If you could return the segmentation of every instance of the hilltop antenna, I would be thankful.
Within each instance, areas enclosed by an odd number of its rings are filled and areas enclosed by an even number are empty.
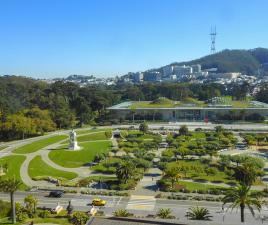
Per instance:
[[[211,41],[211,54],[214,54],[216,51],[215,44],[217,32],[216,31],[216,25],[215,27],[211,27],[211,33],[210,31]]]

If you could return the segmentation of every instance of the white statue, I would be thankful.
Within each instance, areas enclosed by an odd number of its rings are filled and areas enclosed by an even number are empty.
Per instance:
[[[76,133],[73,129],[70,133],[69,137],[70,136],[69,140],[70,139],[69,149],[74,150],[79,150],[80,148],[77,143],[76,137]]]

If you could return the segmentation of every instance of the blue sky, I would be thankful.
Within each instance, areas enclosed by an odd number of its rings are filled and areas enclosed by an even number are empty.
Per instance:
[[[100,77],[107,76],[121,75],[131,71],[141,71],[162,66],[173,62],[194,59],[210,53],[210,39],[209,34],[211,25],[217,25],[218,35],[216,41],[216,49],[246,49],[258,47],[268,47],[268,32],[267,28],[268,20],[267,12],[268,6],[268,1],[264,0],[153,0],[16,0],[1,0],[0,7],[0,74],[16,74],[30,76],[38,78],[64,77],[72,74],[95,75]]]

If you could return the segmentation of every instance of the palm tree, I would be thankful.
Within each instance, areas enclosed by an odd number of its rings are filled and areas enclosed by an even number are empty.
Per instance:
[[[10,199],[12,212],[11,217],[12,215],[12,223],[15,224],[16,222],[16,212],[15,207],[14,194],[19,188],[22,184],[22,182],[18,180],[10,178],[9,179],[3,180],[0,181],[0,190],[4,192],[10,193]]]
[[[210,216],[209,210],[207,208],[201,207],[195,206],[197,207],[193,207],[189,208],[189,210],[186,215],[188,217],[192,220],[211,220],[209,219],[213,216]]]
[[[116,175],[119,181],[123,181],[121,182],[126,183],[128,179],[130,179],[135,173],[135,166],[132,162],[126,161],[122,162],[117,168],[116,171]]]
[[[261,197],[260,195],[255,193],[251,193],[250,189],[251,187],[244,184],[242,184],[235,188],[230,188],[230,189],[226,191],[225,195],[222,200],[223,201],[223,205],[227,203],[231,203],[231,204],[228,208],[234,209],[240,207],[241,215],[241,222],[245,222],[245,218],[244,211],[246,206],[248,207],[250,211],[253,216],[255,215],[253,207],[254,207],[259,211],[261,210],[263,202],[262,203]]]
[[[26,210],[27,209],[29,214],[34,215],[32,214],[36,213],[36,208],[38,201],[36,197],[32,195],[29,195],[25,197],[24,202],[26,206]]]

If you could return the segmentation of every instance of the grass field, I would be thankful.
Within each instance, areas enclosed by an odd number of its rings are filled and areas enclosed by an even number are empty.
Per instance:
[[[103,131],[98,131],[94,130],[94,132],[100,132],[98,133],[94,133],[92,132],[88,134],[80,136],[77,137],[77,141],[80,142],[92,141],[101,140],[106,140],[110,139],[105,136],[105,131],[101,132]],[[69,143],[69,140],[67,140],[62,143],[65,144]]]
[[[64,167],[70,168],[79,167],[91,162],[97,154],[109,152],[111,144],[111,142],[109,141],[105,141],[101,142],[89,142],[80,144],[80,146],[84,149],[76,151],[62,149],[56,150],[51,151],[49,154],[49,158],[54,162]]]
[[[79,142],[90,141],[101,140],[105,140],[109,139],[105,136],[105,132],[101,132],[99,133],[94,133],[77,137],[77,141]]]
[[[184,181],[179,181],[178,184],[185,186],[185,188],[192,191],[199,190],[207,190],[213,188],[222,188],[221,186],[217,185],[204,184],[200,183]]]
[[[20,173],[20,168],[22,164],[26,158],[25,156],[21,155],[14,155],[10,156],[7,156],[0,159],[0,165],[7,163],[8,167],[8,169],[7,173],[3,176],[0,178],[14,178],[14,177],[19,180],[21,180]],[[22,189],[26,188],[26,185],[22,185],[21,188]]]
[[[15,149],[13,152],[19,154],[25,154],[35,152],[45,147],[58,142],[67,138],[67,136],[65,135],[57,135],[59,136],[55,136],[51,137],[36,141],[32,143],[24,145]]]
[[[76,176],[77,178],[77,174],[70,172],[69,172],[58,170],[48,165],[42,160],[41,156],[36,156],[30,163],[28,168],[28,172],[30,177],[33,178],[40,176],[58,178],[56,179],[60,179],[62,178],[70,180],[75,178]]]
[[[104,132],[108,130],[111,130],[109,129],[95,129],[89,128],[89,129],[78,131],[76,131],[76,133],[77,135],[88,134],[95,132],[97,132],[104,131]]]

